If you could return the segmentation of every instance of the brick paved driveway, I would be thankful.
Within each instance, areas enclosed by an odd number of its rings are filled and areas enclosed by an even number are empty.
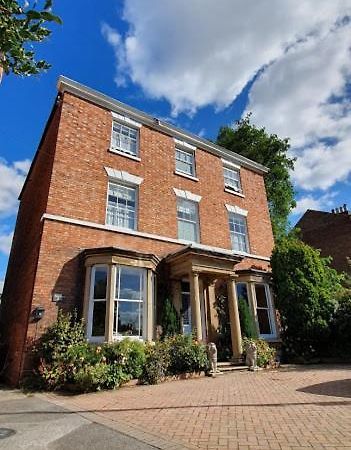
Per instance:
[[[351,366],[315,366],[313,367],[254,373],[244,372],[232,373],[212,378],[204,378],[171,382],[155,386],[126,387],[114,392],[105,392],[69,397],[49,394],[46,398],[76,411],[84,411],[106,425],[117,428],[159,448],[218,449],[244,449],[351,448]]]

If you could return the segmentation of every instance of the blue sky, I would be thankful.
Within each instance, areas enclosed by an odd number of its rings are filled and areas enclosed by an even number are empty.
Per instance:
[[[246,111],[253,111],[253,122],[282,137],[291,137],[291,154],[297,157],[296,169],[293,177],[297,193],[298,206],[291,220],[296,220],[307,208],[328,210],[349,201],[350,189],[351,148],[350,63],[351,30],[350,23],[351,9],[349,1],[306,0],[297,6],[295,0],[262,0],[259,4],[253,0],[223,0],[216,2],[209,0],[106,0],[102,2],[61,0],[54,2],[54,12],[62,18],[63,26],[53,26],[53,34],[48,41],[37,46],[37,54],[51,63],[52,67],[48,72],[32,78],[4,77],[0,89],[0,282],[5,276],[7,260],[16,214],[16,199],[30,162],[35,152],[55,97],[57,77],[62,74],[163,119],[210,139],[215,139],[220,125],[233,123]]]

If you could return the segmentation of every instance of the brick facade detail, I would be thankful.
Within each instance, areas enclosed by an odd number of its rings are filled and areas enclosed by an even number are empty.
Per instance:
[[[74,306],[82,310],[84,271],[80,255],[84,249],[111,246],[151,253],[161,258],[183,247],[177,240],[176,196],[172,188],[189,191],[202,197],[199,206],[200,242],[204,245],[230,250],[231,245],[226,204],[237,206],[248,211],[247,218],[250,253],[269,258],[273,247],[273,238],[266,197],[263,175],[243,166],[240,172],[244,198],[224,191],[222,159],[198,146],[196,150],[196,181],[175,174],[175,144],[172,136],[146,125],[140,127],[139,162],[110,151],[112,119],[111,111],[66,91],[58,97],[20,198],[20,206],[4,289],[1,316],[2,342],[6,349],[7,379],[16,384],[26,366],[25,357],[26,347],[41,335],[44,329],[56,319],[58,307],[52,300],[53,291],[65,295],[61,307],[70,311]],[[138,236],[45,218],[45,214],[101,225],[105,224],[108,177],[104,167],[126,171],[143,179],[138,192],[138,231],[170,239],[170,242]],[[254,267],[269,271],[269,263],[263,259],[245,258],[236,268],[243,269]],[[30,320],[31,312],[37,305],[45,308],[44,318],[35,324]]]

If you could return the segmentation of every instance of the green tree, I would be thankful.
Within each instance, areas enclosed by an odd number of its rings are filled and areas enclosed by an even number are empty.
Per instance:
[[[37,8],[37,1],[34,1],[31,6],[28,1],[22,2],[15,0],[0,0],[0,82],[3,73],[8,74],[13,73],[17,75],[30,76],[38,73],[51,67],[45,60],[36,60],[34,52],[32,48],[32,43],[43,41],[50,36],[51,30],[46,27],[46,23],[53,22],[61,24],[61,19],[51,12],[52,0],[46,0],[43,4],[43,9]]]
[[[239,297],[238,302],[239,314],[240,320],[241,332],[242,336],[248,338],[257,339],[258,337],[257,330],[246,299],[242,297]]]
[[[170,336],[174,336],[180,332],[180,323],[178,314],[172,302],[167,298],[166,299],[163,306],[161,322],[162,328],[162,338]]]
[[[341,282],[343,277],[329,266],[330,258],[322,258],[319,251],[312,248],[296,238],[285,238],[276,245],[272,255],[271,261],[274,285],[276,296],[276,305],[281,313],[282,335],[286,355],[291,358],[301,357],[307,359],[312,356],[326,354],[330,343],[329,340],[334,312],[337,306],[337,299],[342,289]]]
[[[238,121],[235,128],[227,127],[221,127],[217,139],[217,144],[268,167],[270,169],[268,173],[265,177],[265,184],[274,235],[277,241],[286,235],[288,227],[288,216],[291,210],[296,204],[294,198],[294,191],[289,172],[294,168],[294,159],[288,157],[288,151],[290,147],[289,140],[280,138],[274,134],[268,134],[264,128],[258,128],[250,122],[250,113],[246,117]]]

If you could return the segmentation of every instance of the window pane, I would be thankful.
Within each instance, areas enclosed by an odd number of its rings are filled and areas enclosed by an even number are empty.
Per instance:
[[[92,336],[104,336],[105,334],[105,327],[106,305],[106,301],[95,301],[93,305],[93,310],[92,331]]]
[[[104,299],[106,298],[107,276],[107,269],[108,268],[104,267],[99,268],[98,266],[95,270],[94,289],[93,298],[96,299]]]
[[[181,239],[196,242],[198,241],[198,207],[197,203],[183,199],[179,198],[177,204],[178,231],[178,238]]]
[[[195,175],[194,153],[193,152],[189,152],[178,149],[176,149],[176,155],[175,153],[176,163],[176,171],[182,172],[193,176]]]
[[[137,146],[138,131],[125,125],[119,124],[121,123],[114,122],[113,126],[112,137],[112,148],[115,148],[125,153],[130,154],[136,156],[138,151]]]
[[[235,190],[236,191],[241,191],[240,176],[239,170],[227,168],[228,167],[224,167],[224,174],[225,186],[229,187]]]
[[[259,327],[260,334],[271,335],[272,333],[269,318],[269,313],[268,309],[257,309],[257,315]]]
[[[248,303],[248,299],[247,284],[245,283],[236,283],[237,295],[238,299],[242,298],[243,299]]]
[[[255,284],[256,299],[257,307],[260,307],[267,308],[268,306],[266,294],[265,286],[261,284]]]
[[[237,214],[229,213],[229,227],[231,235],[232,244],[233,250],[235,250],[244,252],[248,252],[247,227],[245,217]]]
[[[189,222],[185,222],[181,220],[178,220],[178,238],[181,239],[190,241],[195,242],[197,241],[196,230],[196,224]]]
[[[136,229],[136,188],[134,188],[109,182],[109,186],[108,201],[106,222],[112,225],[130,229]]]
[[[142,326],[143,322],[143,302],[134,302],[118,301],[118,309],[117,332],[118,334],[124,336],[142,336],[143,332]],[[115,302],[115,317],[116,319],[117,302]]]
[[[143,282],[143,270],[135,268],[124,266],[120,268],[120,283],[119,292],[116,288],[116,293],[119,299],[142,300]]]

